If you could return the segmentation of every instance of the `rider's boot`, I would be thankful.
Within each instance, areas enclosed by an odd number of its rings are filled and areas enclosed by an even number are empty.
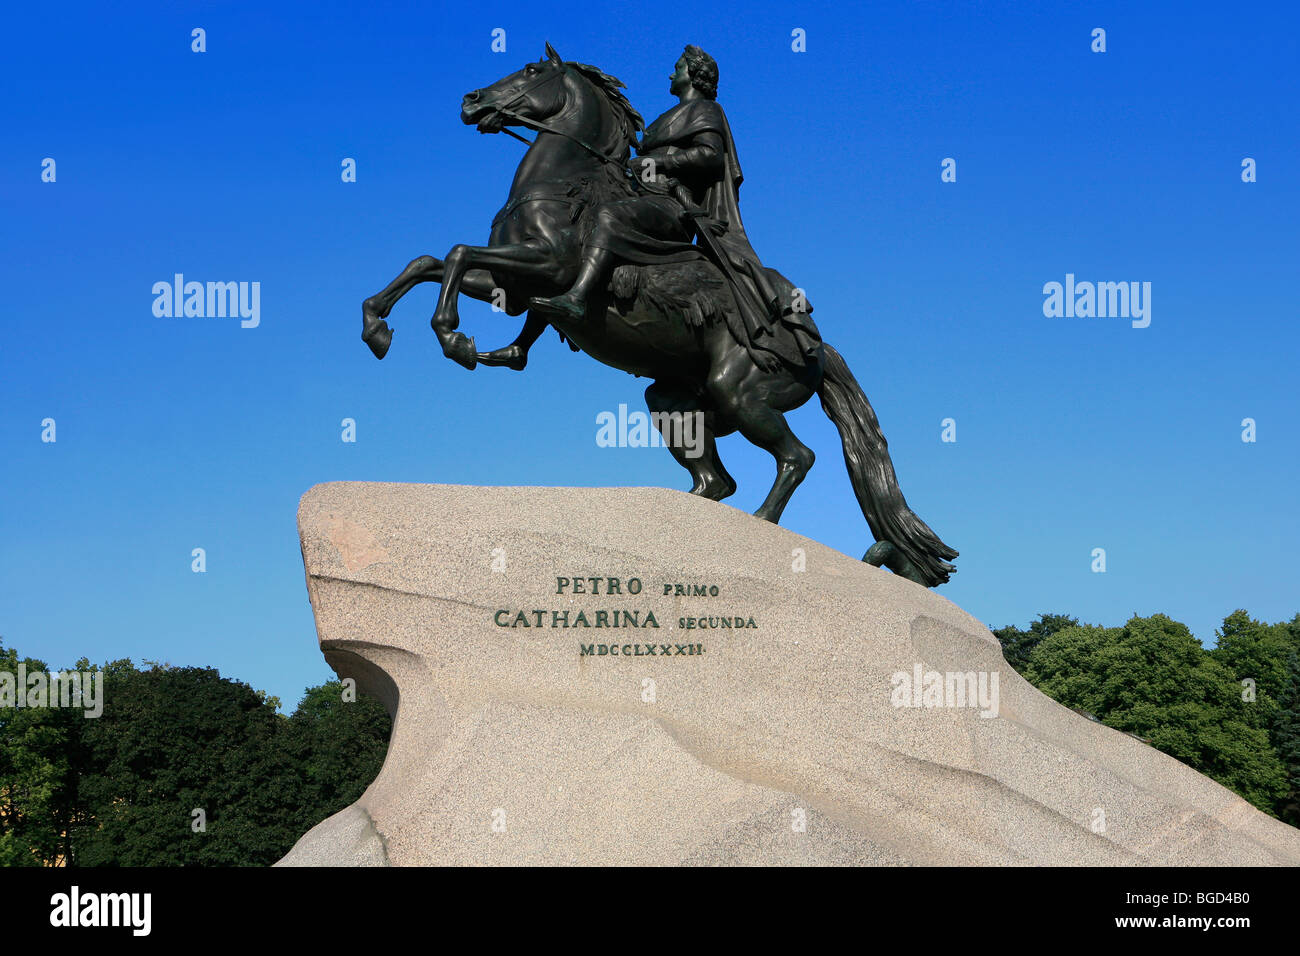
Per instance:
[[[530,305],[543,311],[559,313],[576,320],[585,319],[588,299],[592,291],[602,286],[614,258],[612,252],[600,247],[589,247],[577,279],[568,292],[552,298],[535,297],[530,299]]]

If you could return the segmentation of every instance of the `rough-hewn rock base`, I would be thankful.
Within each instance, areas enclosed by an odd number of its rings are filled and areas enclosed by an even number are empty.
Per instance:
[[[299,522],[308,588],[323,652],[337,672],[384,698],[397,718],[384,769],[356,805],[309,831],[282,864],[325,864],[1300,864],[1300,832],[1261,813],[1220,785],[1129,736],[1085,719],[1040,694],[1004,663],[997,641],[983,625],[938,594],[722,504],[663,489],[501,488],[335,482],[314,487],[301,500]],[[938,707],[897,706],[896,674],[912,675],[970,673],[998,698]],[[686,617],[717,624],[726,616],[733,627],[682,627]]]

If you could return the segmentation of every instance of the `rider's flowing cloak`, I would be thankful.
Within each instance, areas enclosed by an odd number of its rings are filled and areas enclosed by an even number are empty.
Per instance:
[[[746,287],[737,299],[749,347],[773,354],[796,368],[815,363],[820,359],[821,337],[809,314],[813,307],[801,296],[796,297],[794,284],[774,269],[764,266],[749,242],[739,210],[739,188],[744,179],[727,117],[716,101],[700,98],[681,102],[650,124],[643,136],[639,151],[687,145],[697,136],[711,131],[722,138],[724,146],[724,176],[696,182],[683,172],[680,179],[711,218],[726,228],[714,241],[729,258],[737,276]],[[784,328],[779,331],[773,327],[777,313]]]

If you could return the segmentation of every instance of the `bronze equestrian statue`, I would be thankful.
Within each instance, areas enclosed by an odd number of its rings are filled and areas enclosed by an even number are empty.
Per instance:
[[[696,414],[703,420],[702,453],[693,454],[665,431],[667,447],[693,477],[692,493],[721,501],[737,488],[718,456],[715,438],[737,432],[775,457],[778,477],[755,515],[775,523],[816,457],[791,431],[783,415],[817,396],[841,435],[850,481],[876,542],[863,558],[931,588],[948,581],[957,554],[906,506],[875,413],[841,355],[821,339],[802,291],[757,258],[744,231],[737,204],[741,172],[726,116],[716,102],[717,64],[698,47],[687,46],[670,80],[680,102],[648,127],[621,92],[622,82],[592,66],[562,59],[548,43],[545,56],[462,100],[461,120],[488,134],[523,126],[538,133],[517,168],[506,203],[494,218],[487,246],[454,245],[443,262],[428,255],[413,260],[385,289],[363,302],[363,340],[381,360],[391,344],[392,331],[384,321],[397,301],[419,282],[442,283],[431,325],[447,357],[472,370],[479,364],[523,370],[532,345],[549,324],[571,345],[606,365],[654,380],[645,393],[651,413]],[[529,314],[515,342],[491,352],[477,352],[474,340],[459,332],[458,295],[503,304],[508,315]]]

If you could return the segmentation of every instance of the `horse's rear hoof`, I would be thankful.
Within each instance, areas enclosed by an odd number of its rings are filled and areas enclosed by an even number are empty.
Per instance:
[[[363,339],[369,347],[376,358],[382,360],[387,353],[391,345],[393,331],[386,322],[380,321],[377,326],[363,333]]]

